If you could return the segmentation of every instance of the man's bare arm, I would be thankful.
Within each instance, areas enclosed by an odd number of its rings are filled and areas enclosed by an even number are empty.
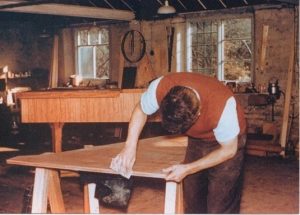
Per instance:
[[[120,162],[121,165],[123,169],[127,172],[131,171],[135,161],[136,157],[136,152],[138,140],[141,132],[147,120],[147,116],[142,110],[139,102],[136,106],[132,114],[129,124],[128,133],[124,148],[122,150],[117,156],[116,158],[116,162]]]
[[[238,139],[236,136],[235,138],[225,143],[220,143],[220,147],[217,149],[211,152],[205,156],[193,162],[186,164],[182,164],[174,165],[170,167],[163,170],[163,171],[167,173],[166,180],[169,180],[179,182],[188,175],[192,174],[211,167],[218,165],[231,158],[236,154],[238,146]]]

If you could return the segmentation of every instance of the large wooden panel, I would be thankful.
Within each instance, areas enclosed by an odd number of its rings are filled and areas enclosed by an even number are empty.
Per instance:
[[[109,168],[111,160],[114,157],[120,152],[124,145],[124,143],[120,143],[116,144],[113,144],[77,150],[55,153],[49,153],[40,155],[24,156],[20,156],[6,160],[9,164],[13,164],[37,167],[58,169],[65,170],[81,171],[117,174]],[[155,178],[164,178],[165,174],[161,170],[172,165],[177,164],[183,161],[187,143],[187,137],[181,136],[163,136],[141,140],[140,139],[138,149],[136,162],[134,166],[133,173],[134,176],[139,176]]]

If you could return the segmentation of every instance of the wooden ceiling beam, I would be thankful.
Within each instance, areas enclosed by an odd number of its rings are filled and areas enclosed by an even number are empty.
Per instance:
[[[4,6],[7,5],[11,5],[11,7],[2,8],[2,10],[0,6],[0,11],[11,12],[23,13],[42,14],[50,15],[65,16],[77,17],[92,18],[103,19],[114,20],[118,20],[129,21],[134,19],[135,17],[134,13],[130,11],[113,9],[102,8],[94,7],[83,6],[51,3],[42,4],[34,5],[21,6],[17,6],[20,1],[7,1],[3,0],[5,1],[0,1],[0,5]],[[16,6],[12,5],[16,3]]]

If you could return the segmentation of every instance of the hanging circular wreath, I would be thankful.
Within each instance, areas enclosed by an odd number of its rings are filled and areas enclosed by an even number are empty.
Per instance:
[[[146,48],[146,44],[145,39],[142,34],[142,33],[136,30],[131,30],[127,32],[126,32],[122,40],[121,46],[121,50],[123,55],[126,60],[132,63],[135,63],[141,60],[145,54]]]

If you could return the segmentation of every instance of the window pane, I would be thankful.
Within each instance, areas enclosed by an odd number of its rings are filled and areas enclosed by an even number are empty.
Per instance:
[[[82,30],[78,32],[78,45],[88,45],[88,30]]]
[[[99,44],[108,44],[109,42],[109,33],[107,29],[103,29],[101,30],[100,31],[100,37],[101,39]]]
[[[210,75],[214,75],[216,71],[216,66],[212,64],[216,62],[213,58],[217,57],[217,33],[216,31],[217,27],[216,22],[208,21],[203,22],[196,22],[191,24],[191,30],[190,28],[191,33],[192,53],[191,57],[192,57],[191,61],[192,65],[191,66],[192,70]]]
[[[76,48],[77,54],[77,69],[76,73],[79,74],[84,78],[88,79],[101,78],[105,78],[105,79],[109,78],[110,66],[109,68],[110,63],[109,54],[110,56],[109,49],[109,33],[108,29],[101,27],[95,26],[90,27],[92,28],[86,28],[78,30],[77,37],[77,44]]]
[[[79,74],[84,78],[94,78],[93,60],[93,47],[79,47],[78,52],[78,60]]]
[[[109,51],[108,46],[98,46],[96,49],[96,68],[97,78],[108,78],[109,64]]]
[[[246,81],[250,81],[251,79],[251,69],[250,71],[251,66],[251,62],[249,61],[227,61],[229,62],[225,62],[224,66],[225,80],[233,80]]]
[[[201,33],[197,33],[196,35],[195,33],[195,40],[193,40],[194,45],[195,44],[200,44],[198,45],[203,44],[205,44],[205,34]]]
[[[236,60],[251,59],[251,53],[249,49],[249,46],[246,41],[242,40],[239,40],[235,41],[225,41],[225,61]]]
[[[232,19],[230,20],[225,20],[223,21],[224,25],[225,39],[230,38],[250,38],[251,34],[251,19]]]
[[[90,29],[89,33],[90,39],[90,44],[88,45],[95,45],[99,43],[99,32],[98,28],[94,28]]]
[[[251,33],[251,18],[244,18],[242,19],[220,20],[208,20],[197,22],[193,21],[190,26],[189,31],[190,32],[188,40],[190,46],[186,49],[190,52],[187,54],[189,64],[188,67],[195,71],[214,76],[218,75],[221,80],[232,80],[251,81],[252,50]]]

